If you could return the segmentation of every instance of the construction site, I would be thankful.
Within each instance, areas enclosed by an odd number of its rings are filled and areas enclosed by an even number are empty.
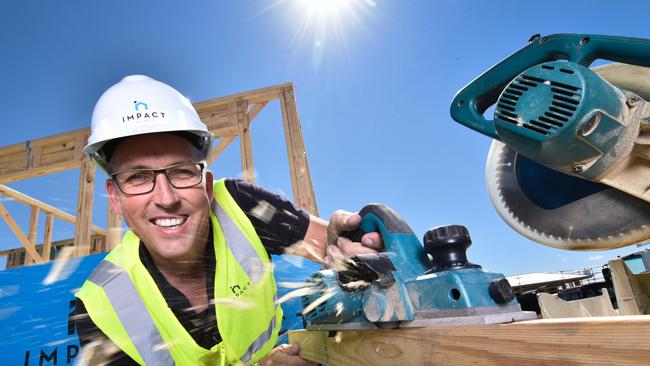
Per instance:
[[[262,200],[252,210],[233,215],[216,193],[210,203],[208,248],[214,247],[215,267],[201,277],[207,308],[213,310],[219,341],[209,348],[200,343],[174,311],[166,323],[162,315],[174,310],[162,289],[149,289],[136,278],[144,273],[122,266],[133,259],[122,259],[131,237],[136,237],[137,263],[144,262],[142,229],[114,210],[116,197],[125,200],[157,193],[163,180],[172,191],[201,187],[205,174],[194,185],[182,185],[185,162],[154,166],[138,165],[114,172],[101,165],[104,152],[90,150],[105,119],[79,120],[77,128],[42,137],[40,129],[28,129],[33,138],[14,141],[7,125],[0,153],[0,213],[6,234],[0,247],[0,352],[6,365],[93,365],[98,364],[201,365],[646,365],[650,363],[650,149],[650,39],[629,36],[571,33],[534,35],[514,49],[500,49],[485,69],[473,64],[444,103],[445,124],[456,128],[435,137],[460,136],[424,159],[404,157],[419,138],[419,123],[381,104],[363,105],[344,93],[345,83],[313,91],[307,82],[274,83],[198,100],[184,106],[195,111],[210,137],[201,172],[220,179],[235,161],[235,177],[254,186],[264,187],[304,212],[308,225],[300,240],[278,252],[261,245],[265,237],[251,217],[261,217],[267,224],[278,211]],[[79,303],[117,353],[123,353],[131,363],[119,363],[95,344],[81,342]],[[459,178],[466,167],[449,157],[477,141],[490,147],[478,163],[484,169]],[[235,326],[225,326],[225,315],[248,310],[250,298],[260,302],[271,292],[272,316],[261,310]],[[386,136],[376,134],[381,125],[346,120],[346,110],[385,114],[393,130]],[[239,262],[243,280],[219,293],[221,269]],[[361,218],[350,230],[331,229],[339,207]],[[186,296],[186,303],[199,308],[161,267],[154,272],[147,267],[155,281],[164,276],[164,283]],[[128,98],[130,111],[153,110],[153,97]],[[119,174],[151,183],[151,190],[129,191]],[[188,132],[190,128],[118,135],[116,147],[134,136]],[[312,51],[312,72],[319,68],[326,41],[317,40]],[[324,242],[302,247],[313,236],[315,221],[323,225]],[[133,332],[151,326],[158,339],[149,345]],[[336,121],[324,128],[308,111],[319,109]],[[77,199],[59,207],[47,187]],[[373,143],[343,147],[332,140],[339,136]],[[249,337],[247,328],[256,326],[268,315],[272,326]],[[471,193],[475,188],[494,210],[484,211]],[[96,286],[106,293],[95,303],[87,299]],[[313,106],[340,92],[335,105]],[[240,236],[254,248],[240,255]],[[148,318],[125,318],[142,307]],[[259,260],[263,265],[262,276],[247,262]],[[102,311],[111,313],[113,323],[100,323]],[[411,202],[425,206],[415,214],[407,212]],[[175,227],[167,216],[149,221]],[[147,254],[155,267],[163,263],[156,253]],[[152,305],[146,297],[158,296],[165,306]],[[134,283],[125,287],[117,278],[122,273]],[[93,94],[117,81],[93,85]],[[446,192],[440,192],[434,180],[446,180]],[[129,299],[131,286],[144,301]],[[62,185],[61,173],[78,181]],[[110,298],[111,285],[123,304]],[[343,6],[379,7],[375,2],[352,5]],[[230,343],[234,334],[247,344]],[[119,82],[136,78],[157,81],[133,74]],[[172,334],[183,326],[188,336]],[[368,234],[381,240],[367,245]],[[333,202],[338,192],[345,205]],[[550,269],[544,255],[556,261]],[[299,345],[294,354],[285,344]],[[229,237],[233,226],[242,232]],[[160,230],[172,238],[173,229]],[[193,95],[205,95],[210,86]],[[411,182],[422,173],[423,182]],[[153,118],[140,125],[158,123]]]

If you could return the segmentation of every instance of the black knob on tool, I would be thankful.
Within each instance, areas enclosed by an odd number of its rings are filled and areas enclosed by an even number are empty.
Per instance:
[[[493,300],[498,304],[506,304],[511,302],[515,297],[514,291],[506,278],[492,280],[489,286],[489,293]]]
[[[451,269],[472,268],[480,268],[480,266],[475,264],[469,263],[466,255],[466,251],[471,244],[471,239],[468,231],[463,225],[449,225],[432,228],[426,232],[423,239],[425,251],[433,257],[433,266],[427,273],[437,272]]]

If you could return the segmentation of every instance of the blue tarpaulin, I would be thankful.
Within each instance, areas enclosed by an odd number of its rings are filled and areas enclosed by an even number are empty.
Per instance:
[[[72,316],[74,309],[74,294],[82,285],[86,278],[106,254],[102,253],[68,260],[63,267],[56,268],[56,263],[43,264],[0,271],[0,352],[2,365],[73,365],[80,351],[78,340]],[[274,256],[276,282],[302,282],[317,269],[316,265],[310,262]],[[296,316],[302,309],[298,298],[282,304],[285,315],[283,330],[302,328],[302,321]],[[57,281],[47,284],[46,278],[53,272],[58,272]],[[278,287],[280,297],[292,289]],[[285,332],[279,341],[286,343],[287,337]]]

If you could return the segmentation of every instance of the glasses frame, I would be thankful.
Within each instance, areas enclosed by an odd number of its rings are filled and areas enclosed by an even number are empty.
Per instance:
[[[123,194],[133,196],[151,193],[155,188],[157,175],[162,173],[173,188],[182,189],[194,187],[199,185],[203,182],[207,164],[205,160],[196,162],[188,162],[180,163],[157,169],[140,168],[134,169],[129,169],[109,174],[111,179]],[[116,178],[120,174],[132,172],[146,172],[153,172],[152,185],[151,189],[145,192],[133,193],[125,192]],[[168,174],[168,170],[174,168],[187,165],[200,165],[200,178],[197,183],[189,186],[178,187],[173,183]]]

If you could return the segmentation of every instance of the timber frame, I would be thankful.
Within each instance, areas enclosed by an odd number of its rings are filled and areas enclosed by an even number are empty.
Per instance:
[[[109,208],[107,230],[92,224],[93,200],[96,168],[83,151],[90,133],[89,127],[56,135],[28,141],[0,148],[0,195],[29,206],[31,210],[27,233],[23,232],[5,206],[0,201],[0,215],[24,247],[0,252],[0,256],[9,256],[8,267],[19,266],[18,256],[24,257],[23,265],[48,262],[53,255],[52,232],[55,218],[75,225],[74,239],[55,243],[54,247],[74,245],[76,257],[110,250],[119,243],[122,233],[122,218]],[[255,183],[251,130],[251,123],[261,110],[270,102],[278,100],[280,104],[288,158],[294,202],[317,217],[318,212],[295,96],[294,86],[291,82],[196,103],[194,105],[201,119],[218,140],[207,158],[209,165],[239,136],[243,180]],[[76,168],[80,169],[76,215],[72,215],[13,189],[4,184]],[[42,211],[46,218],[42,244],[37,245],[38,218]]]
[[[397,329],[345,331],[313,331],[303,330],[289,331],[289,343],[300,343],[300,357],[330,366],[345,366],[368,365],[377,366],[408,365],[499,365],[570,365],[574,366],[647,365],[650,358],[650,316],[627,316],[533,320],[506,324],[478,325],[451,325]]]

